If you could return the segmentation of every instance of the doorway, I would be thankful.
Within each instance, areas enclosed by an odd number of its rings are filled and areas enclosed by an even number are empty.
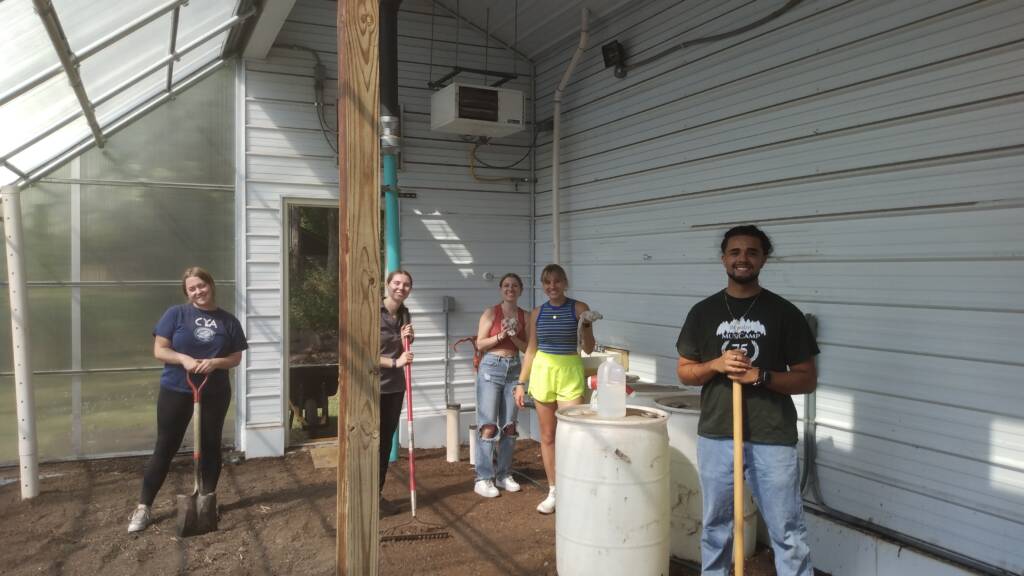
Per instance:
[[[284,261],[285,283],[284,290],[285,310],[284,317],[286,369],[284,373],[288,395],[287,419],[289,445],[303,444],[335,438],[337,433],[338,399],[338,269],[339,258],[338,209],[336,201],[286,200],[284,208]]]

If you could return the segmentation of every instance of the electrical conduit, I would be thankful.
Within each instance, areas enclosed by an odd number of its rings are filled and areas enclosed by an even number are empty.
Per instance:
[[[579,44],[554,94],[553,128],[552,145],[552,215],[553,255],[552,262],[558,264],[560,260],[560,227],[559,204],[559,172],[561,108],[562,96],[572,74],[588,45],[589,38],[588,27],[589,11],[585,7],[581,12],[581,23]]]

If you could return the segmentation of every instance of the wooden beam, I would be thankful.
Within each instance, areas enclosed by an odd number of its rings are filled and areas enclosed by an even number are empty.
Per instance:
[[[337,503],[337,575],[376,575],[378,568],[378,501],[379,393],[379,337],[381,289],[380,250],[380,171],[378,138],[379,90],[378,0],[339,0],[337,17],[339,85],[339,237],[339,354],[340,358]]]

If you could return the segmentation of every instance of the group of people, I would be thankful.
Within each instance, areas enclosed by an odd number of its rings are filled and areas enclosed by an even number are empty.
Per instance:
[[[820,352],[807,321],[795,305],[760,286],[759,275],[773,249],[769,236],[753,225],[729,229],[722,238],[720,258],[727,276],[727,287],[696,304],[688,313],[677,340],[677,376],[683,384],[701,387],[701,412],[698,428],[698,466],[703,502],[702,575],[728,574],[733,559],[732,383],[740,383],[744,402],[743,439],[745,477],[768,529],[778,574],[813,575],[800,493],[795,408],[791,396],[813,392],[818,381],[814,357]],[[517,304],[525,285],[515,273],[504,274],[499,283],[501,301],[481,313],[475,342],[481,358],[476,381],[478,432],[474,491],[485,499],[522,489],[511,473],[519,410],[531,396],[540,427],[541,453],[549,492],[536,508],[545,515],[556,511],[555,456],[556,410],[583,402],[584,370],[579,351],[592,352],[595,344],[592,323],[594,316],[586,303],[568,297],[569,280],[563,267],[553,263],[544,268],[539,281],[548,300],[528,313]],[[140,501],[129,523],[130,533],[144,529],[150,522],[150,507],[191,418],[191,393],[185,384],[188,372],[210,376],[203,399],[203,482],[206,493],[215,491],[220,470],[220,437],[231,394],[226,371],[238,364],[247,345],[239,320],[216,306],[214,279],[202,268],[189,268],[181,281],[187,303],[169,308],[154,329],[154,356],[165,363],[157,406],[158,441],[145,471]],[[406,391],[404,369],[415,357],[403,342],[415,337],[406,301],[414,284],[409,271],[397,270],[389,273],[380,310],[380,494],[387,473],[391,438],[396,431]],[[381,497],[381,513],[395,512],[395,506]]]
[[[541,282],[548,301],[528,313],[517,304],[524,287],[522,279],[515,273],[506,274],[499,281],[501,302],[483,311],[479,320],[476,341],[477,351],[482,354],[476,378],[477,417],[477,446],[474,491],[484,498],[498,497],[501,490],[517,492],[522,489],[512,474],[513,451],[518,437],[517,422],[518,409],[526,405],[527,383],[540,423],[541,452],[549,488],[547,496],[536,506],[539,513],[554,513],[556,498],[555,471],[555,412],[560,408],[581,403],[584,390],[584,368],[578,351],[592,352],[595,343],[588,305],[567,296],[568,278],[562,266],[553,264],[545,267],[541,275]],[[382,491],[391,448],[387,441],[396,431],[405,393],[403,367],[414,359],[412,353],[402,349],[401,339],[414,335],[405,302],[414,283],[408,270],[395,270],[386,279],[387,294],[381,305],[380,342],[381,399],[380,404],[380,487]],[[381,496],[380,505],[383,514],[393,513],[396,506]]]

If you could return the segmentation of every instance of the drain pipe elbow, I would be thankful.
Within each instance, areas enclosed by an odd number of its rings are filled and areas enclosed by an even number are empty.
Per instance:
[[[579,43],[567,68],[554,94],[552,149],[552,218],[553,252],[552,263],[560,264],[560,235],[559,180],[561,109],[562,97],[573,72],[589,43],[589,10],[585,8],[581,10],[581,23]]]

